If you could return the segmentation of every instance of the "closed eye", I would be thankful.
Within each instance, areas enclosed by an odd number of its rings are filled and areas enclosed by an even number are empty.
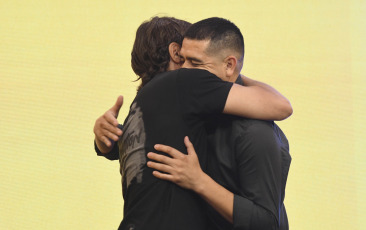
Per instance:
[[[202,63],[192,62],[191,60],[191,65],[195,67],[197,67],[201,65],[202,65]]]
[[[193,66],[199,66],[203,64],[204,63],[200,60],[195,58],[187,58],[187,62],[188,60],[192,65]]]

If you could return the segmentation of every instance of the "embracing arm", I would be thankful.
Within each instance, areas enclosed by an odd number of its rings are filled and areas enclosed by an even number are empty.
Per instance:
[[[203,172],[201,178],[196,186],[191,189],[198,194],[221,215],[228,221],[233,224],[234,197],[234,194],[217,183],[209,176]]]
[[[122,130],[118,127],[119,125],[117,118],[120,109],[123,103],[123,97],[119,96],[114,106],[103,114],[103,115],[96,120],[93,130],[95,134],[95,149],[99,156],[100,155],[109,154],[113,150],[115,150],[115,146],[114,144],[122,134]]]
[[[185,137],[184,142],[187,148],[188,155],[184,154],[177,150],[171,147],[163,145],[155,145],[156,150],[169,154],[172,157],[169,157],[151,152],[147,155],[149,159],[156,161],[156,162],[148,161],[147,166],[160,171],[154,171],[153,175],[161,179],[170,181],[184,188],[192,190],[198,194],[229,222],[233,224],[233,214],[234,194],[215,182],[214,180],[201,170],[198,159],[194,149],[193,144],[189,141],[188,137]]]
[[[229,93],[223,112],[229,114],[241,116],[249,118],[267,120],[282,120],[287,118],[293,113],[292,107],[289,101],[282,95],[272,87],[263,83],[253,80],[241,75],[243,81],[246,86],[242,86],[235,84],[232,87]]]
[[[151,161],[147,162],[147,166],[158,171],[153,171],[153,175],[158,178],[172,182],[184,188],[189,189],[197,193],[223,217],[230,223],[233,224],[234,229],[278,229],[278,223],[274,214],[270,212],[268,208],[263,207],[243,196],[231,192],[216,182],[209,176],[201,170],[196,153],[192,144],[186,136],[184,141],[186,145],[188,153],[187,155],[171,147],[163,145],[155,145],[155,149],[162,152],[167,153],[170,157],[150,152],[147,156]],[[269,190],[264,192],[270,197],[273,191]],[[241,178],[244,182],[247,178]],[[244,166],[242,170],[246,170]],[[242,172],[241,174],[246,174]]]

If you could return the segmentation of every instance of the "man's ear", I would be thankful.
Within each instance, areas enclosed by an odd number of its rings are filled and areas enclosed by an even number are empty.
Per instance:
[[[235,77],[235,78],[238,77],[233,75],[236,75],[236,67],[238,63],[238,61],[236,57],[234,56],[229,56],[225,58],[224,62],[225,62],[226,71],[226,75],[228,78]]]
[[[179,52],[181,47],[178,43],[174,42],[173,42],[169,44],[169,50],[170,58],[174,63],[179,64],[181,63],[181,57],[179,56]]]

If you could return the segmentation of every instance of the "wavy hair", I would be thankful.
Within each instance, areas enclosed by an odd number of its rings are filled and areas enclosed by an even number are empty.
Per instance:
[[[167,71],[170,59],[169,46],[172,42],[175,42],[182,46],[183,37],[185,32],[191,24],[188,22],[171,17],[154,17],[149,20],[141,24],[137,30],[135,40],[131,54],[131,65],[133,70],[138,77],[136,81],[141,79],[141,83],[138,88],[138,91],[152,79],[156,74]]]

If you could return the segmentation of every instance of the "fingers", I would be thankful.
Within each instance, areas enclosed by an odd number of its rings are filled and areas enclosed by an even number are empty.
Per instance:
[[[111,110],[109,110],[103,114],[103,119],[105,119],[105,121],[111,124],[116,127],[117,127],[119,123],[116,117],[114,112]]]
[[[104,136],[102,136],[101,138],[100,136],[100,141],[102,141],[107,147],[111,147],[112,144],[110,140]]]
[[[156,162],[148,161],[147,164],[148,167],[162,172],[171,174],[172,172],[172,167],[168,165]]]
[[[118,141],[119,137],[103,130],[97,128],[96,127],[94,131],[95,135],[95,140],[100,142],[109,147],[112,145],[112,141]]]
[[[193,145],[190,141],[187,135],[184,139],[185,147],[186,145],[187,149],[188,155],[196,155],[196,153]]]
[[[103,133],[102,137],[104,137],[104,138],[112,140],[116,142],[119,140],[119,136],[121,135],[117,135],[111,132],[105,131],[103,131]]]
[[[170,166],[174,164],[174,159],[171,158],[160,154],[152,153],[154,152],[149,152],[147,155],[148,158],[152,160],[156,161],[163,164],[170,165]]]
[[[120,95],[117,99],[116,103],[114,105],[110,110],[114,115],[115,118],[117,118],[119,113],[119,111],[121,107],[123,104],[123,96]]]
[[[148,167],[159,171],[153,171],[153,175],[158,178],[160,179],[169,181],[174,182],[174,177],[172,174],[174,170],[175,169],[168,164],[172,164],[173,159],[169,157],[151,152],[147,155],[149,159],[157,161],[159,162],[156,162],[148,161],[147,164]]]
[[[172,157],[175,158],[179,158],[177,159],[184,157],[185,154],[184,154],[181,152],[177,150],[176,149],[169,146],[158,144],[157,143],[154,147],[156,150],[166,153]]]
[[[111,112],[107,111],[103,116],[103,117],[100,121],[101,128],[106,131],[110,132],[115,135],[120,136],[122,135],[122,129],[121,131],[118,127],[119,123],[117,119],[115,118]]]
[[[170,181],[173,182],[174,180],[173,176],[169,174],[165,174],[157,171],[153,171],[153,175],[158,178],[164,180]]]
[[[116,126],[118,126],[118,122],[113,116],[110,112],[107,111],[104,115],[97,119],[94,128],[95,138],[109,147],[112,145],[112,141],[118,141],[120,136],[122,135],[123,131]],[[110,123],[111,119],[113,120],[113,119],[117,121],[117,123],[115,127],[114,125]]]
[[[118,141],[119,137],[122,133],[122,131],[115,127],[114,127],[106,122],[101,122],[97,124],[94,129],[94,132],[97,138],[104,142],[104,138],[113,140],[114,141]],[[116,129],[120,132],[116,133]]]

